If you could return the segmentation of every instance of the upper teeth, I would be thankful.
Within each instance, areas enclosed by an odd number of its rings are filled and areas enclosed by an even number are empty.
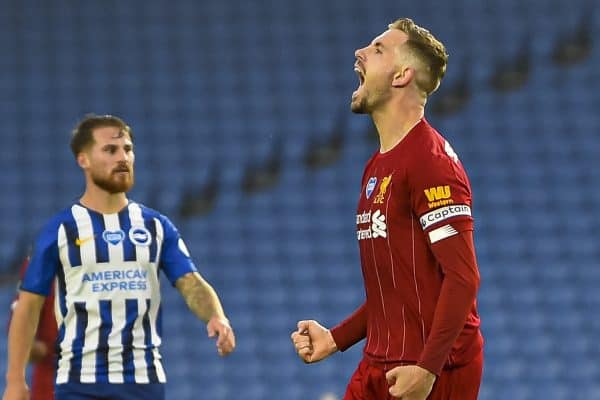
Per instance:
[[[357,74],[361,83],[364,81],[364,77],[363,73],[360,69],[356,68],[354,70]]]

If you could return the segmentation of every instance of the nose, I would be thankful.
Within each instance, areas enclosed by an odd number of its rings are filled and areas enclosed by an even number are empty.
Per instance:
[[[118,153],[118,157],[119,161],[123,161],[125,162],[129,161],[130,157],[130,152],[125,149],[120,149],[120,151]]]
[[[363,54],[365,49],[366,48],[358,48],[360,49],[356,49],[354,54],[356,58],[360,60],[364,60]]]

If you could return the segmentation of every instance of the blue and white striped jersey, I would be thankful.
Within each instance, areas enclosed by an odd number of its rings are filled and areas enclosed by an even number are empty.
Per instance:
[[[100,214],[77,203],[61,212],[49,222],[38,237],[30,263],[21,286],[22,290],[47,296],[54,280],[56,287],[55,311],[59,330],[58,340],[59,354],[56,383],[164,383],[166,379],[158,349],[161,343],[161,324],[159,271],[163,271],[172,284],[185,273],[197,271],[177,230],[168,218],[155,211],[135,202],[130,202],[120,213]]]

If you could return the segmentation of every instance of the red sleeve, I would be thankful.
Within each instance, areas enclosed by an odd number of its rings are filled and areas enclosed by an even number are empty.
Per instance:
[[[409,177],[409,182],[411,193],[411,203],[413,211],[419,218],[423,230],[427,232],[447,223],[460,220],[472,222],[471,211],[472,198],[469,181],[459,159],[454,159],[444,153],[430,156],[424,165],[412,168],[413,173]]]
[[[472,231],[469,227],[470,223],[463,221],[450,224],[457,233],[435,242],[431,246],[434,255],[441,266],[444,276],[439,298],[438,298],[431,330],[420,358],[417,364],[435,374],[439,375],[454,343],[462,330],[475,300],[480,281],[475,255]]]
[[[366,337],[367,316],[366,303],[364,303],[346,319],[331,329],[331,333],[339,351],[344,351]]]

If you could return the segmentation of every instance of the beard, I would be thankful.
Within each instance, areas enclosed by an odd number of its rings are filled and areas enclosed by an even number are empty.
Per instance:
[[[377,97],[378,91],[367,88],[364,83],[354,92],[351,102],[351,111],[356,114],[371,114],[377,102]]]
[[[93,173],[91,176],[92,180],[97,186],[111,194],[122,193],[128,192],[134,184],[134,174],[132,169],[128,174],[124,174],[121,172],[112,172],[108,177],[104,176],[100,176]]]
[[[351,111],[356,114],[370,114],[373,109],[373,101],[370,101],[369,96],[370,92],[363,88],[362,94],[357,94],[357,96],[352,98],[351,105]]]
[[[367,88],[365,87],[359,87],[356,92],[356,96],[353,95],[351,102],[351,111],[356,114],[372,114],[377,109],[383,106],[391,98],[391,91],[376,87]]]
[[[366,93],[361,93],[364,89],[361,84],[355,91],[352,95],[350,107],[352,112],[356,114],[366,114]]]
[[[351,111],[356,114],[366,114],[368,113],[368,109],[367,102],[365,97],[362,97],[358,99],[353,99],[351,102]]]

